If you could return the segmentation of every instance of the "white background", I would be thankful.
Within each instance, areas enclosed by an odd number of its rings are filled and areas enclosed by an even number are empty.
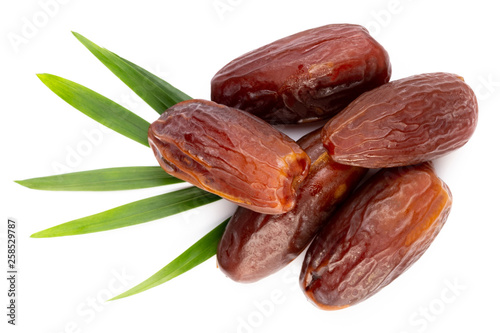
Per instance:
[[[223,332],[298,332],[323,330],[334,332],[500,332],[498,320],[500,292],[498,286],[498,265],[500,221],[498,210],[500,184],[497,173],[500,75],[499,20],[492,1],[371,0],[363,1],[296,1],[232,0],[164,1],[31,0],[2,2],[0,10],[1,34],[0,90],[1,120],[1,225],[0,267],[6,272],[6,218],[18,220],[18,326],[12,327],[6,323],[7,286],[5,277],[0,284],[0,328],[8,327],[10,332]],[[96,43],[148,69],[194,97],[209,99],[210,80],[217,70],[236,56],[295,32],[325,24],[346,22],[365,25],[390,54],[394,79],[425,72],[444,71],[461,74],[477,93],[481,114],[476,133],[465,147],[437,161],[438,172],[454,193],[454,207],[446,225],[425,255],[409,270],[377,295],[354,307],[335,312],[322,312],[307,301],[298,287],[299,259],[273,276],[251,285],[233,283],[216,268],[215,257],[172,281],[138,295],[118,301],[102,302],[149,277],[230,214],[235,207],[223,201],[185,214],[124,229],[88,235],[38,240],[28,236],[45,228],[176,188],[167,187],[133,191],[95,193],[47,192],[26,189],[12,181],[55,174],[61,171],[79,171],[116,166],[157,165],[150,150],[117,134],[103,131],[97,124],[62,101],[41,83],[35,73],[53,73],[87,86],[124,105],[151,122],[158,116],[100,63],[72,36],[71,31],[79,32]],[[295,139],[302,133],[285,129]]]

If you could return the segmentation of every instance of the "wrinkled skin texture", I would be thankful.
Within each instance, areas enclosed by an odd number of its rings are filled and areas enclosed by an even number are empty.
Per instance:
[[[438,158],[464,145],[472,135],[476,127],[478,115],[478,105],[473,90],[458,75],[445,73],[432,73],[412,76],[404,79],[393,81],[361,95],[344,110],[328,122],[323,129],[323,142],[333,159],[339,163],[370,168],[382,168],[417,164]]]
[[[318,234],[307,251],[300,276],[300,283],[307,297],[321,309],[336,310],[356,304],[370,297],[394,280],[420,258],[435,238],[445,222],[451,208],[452,199],[450,191],[444,182],[437,177],[429,163],[419,165],[381,170],[364,184],[345,203]]]
[[[345,199],[363,176],[367,169],[342,165],[332,161],[322,144],[320,137],[320,129],[305,136],[298,142],[310,157],[312,162],[309,174],[297,192],[297,202],[295,207],[285,214],[275,215],[260,214],[244,208],[239,207],[227,226],[219,244],[217,254],[218,266],[224,273],[235,281],[244,282],[253,282],[265,277],[279,270],[299,255],[310,242],[320,227],[328,218],[340,202]]]
[[[271,123],[280,124],[289,124],[314,121],[331,117],[362,93],[388,82],[391,74],[391,68],[387,52],[372,38],[363,26],[349,24],[333,24],[301,32],[276,41],[237,58],[222,68],[213,78],[211,84],[211,97],[213,101],[247,111]]]
[[[288,211],[294,207],[297,187],[307,175],[311,160],[295,141],[258,118],[239,110],[204,100],[191,100],[179,103],[170,108],[156,121],[151,124],[148,134],[149,142],[159,163],[167,173],[252,210],[269,214],[280,214]]]

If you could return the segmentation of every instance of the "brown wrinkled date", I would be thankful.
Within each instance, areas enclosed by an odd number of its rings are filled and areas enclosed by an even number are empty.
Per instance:
[[[247,111],[271,123],[299,123],[329,118],[341,110],[362,93],[388,82],[391,74],[391,68],[388,55],[384,48],[372,38],[363,26],[349,24],[333,24],[301,32],[276,41],[237,58],[222,68],[213,78],[211,84],[211,97],[213,101]]]
[[[151,124],[148,134],[149,142],[159,163],[166,172],[199,187],[250,209],[267,214],[277,214],[286,212],[294,207],[297,187],[307,175],[311,160],[295,141],[260,119],[245,112],[209,101],[199,100],[191,100],[176,104],[163,113],[158,120]]]
[[[241,282],[255,282],[279,270],[296,258],[309,244],[300,275],[300,284],[306,296],[321,309],[334,310],[345,308],[367,299],[392,282],[423,255],[442,228],[450,212],[453,197],[447,186],[435,173],[431,161],[463,146],[472,135],[477,125],[478,105],[473,91],[459,75],[445,73],[422,74],[390,82],[391,68],[387,51],[372,38],[363,26],[349,24],[332,24],[291,35],[264,46],[235,59],[216,73],[211,82],[211,101],[191,100],[172,105],[149,129],[148,140],[160,165],[167,173],[240,205],[228,223],[217,247],[217,265],[231,279]],[[330,118],[326,125],[295,142],[269,124],[297,124]],[[356,189],[369,168],[382,168]]]
[[[369,180],[350,198],[317,235],[306,254],[300,277],[301,285],[307,297],[320,308],[327,310],[335,310],[353,305],[370,297],[395,279],[421,257],[439,232],[446,220],[450,210],[452,201],[451,194],[445,183],[437,177],[429,163],[419,165],[381,170]]]
[[[339,163],[370,168],[390,167],[417,164],[440,157],[464,145],[474,132],[477,123],[478,111],[477,101],[473,91],[458,75],[446,73],[432,73],[417,75],[391,82],[363,94],[350,104],[345,109],[326,124],[322,134],[324,144],[334,160]]]
[[[322,144],[320,136],[320,129],[303,137],[298,143],[310,157],[312,162],[309,173],[297,191],[297,197],[296,206],[290,211],[284,214],[276,215],[261,214],[244,208],[239,207],[229,222],[219,243],[217,253],[218,266],[224,273],[235,281],[244,282],[254,282],[275,272],[285,266],[299,255],[310,242],[320,227],[327,219],[340,202],[348,195],[365,173],[367,169],[342,165],[332,161]]]

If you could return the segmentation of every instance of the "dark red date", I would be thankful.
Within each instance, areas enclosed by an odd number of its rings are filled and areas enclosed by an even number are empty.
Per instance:
[[[428,73],[414,76],[390,82],[382,86],[365,93],[352,102],[349,106],[325,125],[323,132],[323,142],[334,160],[339,163],[370,168],[383,168],[416,164],[438,158],[464,145],[472,135],[476,127],[478,114],[477,100],[471,88],[458,75],[446,73]]]
[[[382,169],[350,197],[318,234],[307,251],[300,277],[300,283],[307,297],[320,308],[327,310],[341,309],[358,303],[373,295],[394,280],[420,258],[440,231],[448,216],[452,201],[451,194],[445,183],[437,177],[428,162],[421,165],[388,169]]]
[[[391,68],[388,55],[381,45],[372,38],[363,26],[349,24],[333,24],[301,32],[276,41],[237,58],[222,68],[213,78],[211,84],[211,98],[216,102],[247,111],[271,123],[300,123],[329,118],[341,110],[362,93],[388,82],[391,74]]]
[[[228,224],[219,244],[217,254],[218,266],[225,274],[234,280],[241,282],[254,282],[275,272],[285,266],[299,255],[310,242],[320,227],[328,218],[340,202],[348,195],[365,173],[366,169],[342,165],[332,161],[322,144],[320,137],[320,129],[297,141],[313,161],[308,175],[297,192],[297,199],[296,206],[290,211],[284,214],[276,215],[261,214],[244,208],[239,207]]]
[[[167,110],[158,120],[151,124],[148,135],[149,142],[159,163],[166,172],[201,188],[255,211],[270,214],[278,214],[286,212],[294,207],[296,199],[296,190],[309,171],[310,159],[295,141],[260,119],[245,112],[209,101],[199,100],[192,100],[177,104]]]

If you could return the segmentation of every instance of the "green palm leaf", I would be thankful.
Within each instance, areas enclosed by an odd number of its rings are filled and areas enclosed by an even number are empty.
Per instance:
[[[33,234],[34,238],[54,237],[84,234],[121,228],[162,218],[216,201],[219,197],[195,187],[191,187],[123,205],[103,212],[67,222]],[[134,189],[171,184],[182,181],[167,174],[159,167],[123,167],[87,171],[21,180],[16,182],[30,188],[43,190],[100,191]],[[105,97],[79,84],[57,76],[48,74],[37,75],[44,84],[65,101],[86,115],[115,131],[148,147],[147,132],[150,124],[146,121],[125,108]],[[73,33],[77,39],[119,78],[155,110],[160,114],[172,105],[192,98],[153,74],[123,58],[93,43],[78,33]],[[216,253],[217,245],[224,231],[229,218],[211,231],[161,270],[139,285],[114,298],[118,299],[144,291],[180,275],[207,260]]]
[[[99,213],[93,215],[70,221],[36,233],[30,236],[36,238],[57,237],[62,236],[77,235],[110,230],[151,221],[176,214],[184,211],[210,203],[220,199],[220,197],[195,187],[188,188],[133,202]]]
[[[166,185],[183,182],[183,181],[166,173],[160,166],[141,166],[139,167],[120,167],[70,173],[51,176],[34,178],[16,181],[19,184],[32,189],[58,191],[105,191],[126,190],[144,188]]]
[[[229,219],[227,219],[199,240],[180,255],[156,273],[146,280],[125,292],[111,299],[114,300],[130,296],[145,291],[168,281],[186,272],[207,260],[216,254],[218,243],[224,231]]]
[[[120,105],[88,88],[66,79],[50,74],[38,74],[38,76],[43,83],[56,94],[65,101],[86,115],[117,132],[146,146],[149,146],[147,136],[147,132],[150,124],[145,120]]]
[[[156,111],[161,114],[168,108],[173,105],[185,100],[191,99],[191,97],[174,87],[157,76],[108,50],[97,45],[78,33],[73,32],[74,36],[95,56],[111,71],[140,97]]]

